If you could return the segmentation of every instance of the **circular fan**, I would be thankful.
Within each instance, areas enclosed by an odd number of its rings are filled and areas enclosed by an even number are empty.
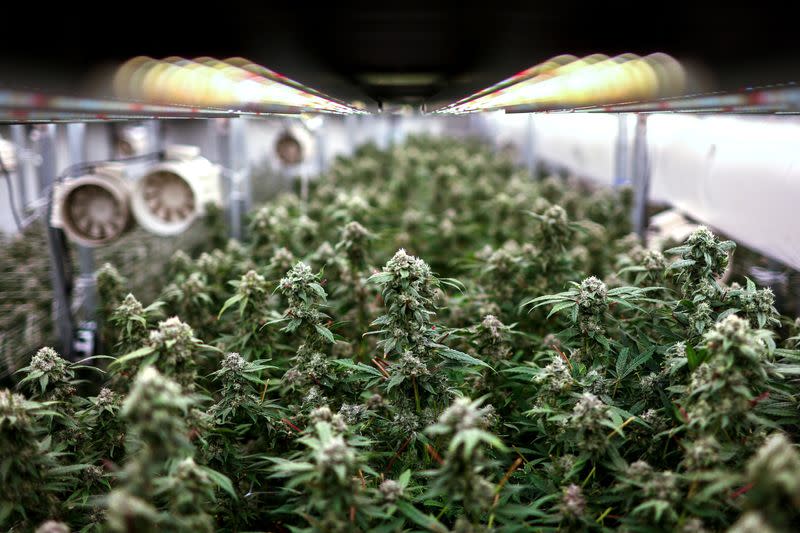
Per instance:
[[[304,151],[302,146],[299,140],[288,131],[282,134],[277,140],[275,148],[277,155],[281,162],[286,165],[296,165],[303,161]]]
[[[205,159],[197,157],[187,160],[162,162],[153,167],[135,184],[131,202],[133,214],[139,224],[149,232],[163,236],[177,235],[187,230],[203,211],[206,202],[217,200],[218,195],[213,194],[219,187],[218,173],[213,165]]]
[[[117,239],[129,226],[130,215],[128,207],[128,193],[124,183],[119,183],[114,179],[102,176],[91,175],[78,178],[67,183],[61,198],[60,212],[64,231],[69,237],[85,246],[93,247],[102,245]]]
[[[191,187],[183,178],[172,172],[163,170],[149,174],[143,180],[142,193],[146,206],[153,216],[168,224],[181,223],[193,217],[195,213],[195,197]]]

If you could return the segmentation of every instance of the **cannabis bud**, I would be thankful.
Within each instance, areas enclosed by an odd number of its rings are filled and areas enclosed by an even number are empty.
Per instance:
[[[719,461],[721,448],[719,443],[713,435],[709,435],[697,439],[689,443],[686,447],[684,454],[684,462],[689,470],[696,470],[706,468],[713,466]]]
[[[246,365],[246,361],[237,353],[233,352],[226,355],[223,360],[221,364],[222,367],[230,372],[237,373],[241,372]]]
[[[200,272],[192,272],[181,286],[181,288],[185,298],[190,298],[204,293],[207,289],[207,280],[205,275]]]
[[[355,221],[350,221],[342,228],[340,241],[337,245],[337,248],[342,248],[347,256],[349,261],[355,265],[360,265],[364,262],[365,254],[365,247],[371,235],[367,229],[359,223]]]
[[[191,357],[193,347],[195,344],[194,333],[191,327],[183,322],[177,317],[173,317],[158,323],[158,329],[150,333],[149,344],[154,348],[166,355],[169,360],[174,362],[183,361]]]
[[[345,442],[344,438],[338,435],[333,435],[316,454],[317,464],[324,468],[335,469],[340,466],[348,468],[354,464],[355,460],[355,454],[352,448]]]
[[[117,402],[117,394],[113,391],[107,387],[103,387],[96,398],[96,405],[99,407],[103,407],[113,405]]]
[[[67,362],[58,355],[56,351],[48,347],[43,347],[32,358],[30,364],[31,369],[42,373],[48,375],[51,381],[55,382],[64,381],[68,376]]]
[[[642,266],[648,271],[653,272],[657,272],[662,270],[667,267],[667,262],[663,254],[656,250],[646,250],[643,254],[641,261]]]
[[[25,397],[19,394],[13,393],[7,389],[0,389],[0,430],[6,431],[15,428],[23,428],[27,427],[29,421],[25,407],[26,403]]]
[[[192,269],[192,261],[188,254],[187,254],[182,250],[177,250],[172,256],[169,262],[170,270],[173,275],[184,274],[188,274]]]
[[[70,528],[65,523],[52,520],[48,520],[40,525],[35,531],[35,533],[70,533]]]
[[[800,505],[800,453],[783,434],[778,433],[769,437],[747,464],[747,474],[759,492],[769,492],[787,497],[795,506]]]
[[[701,226],[690,235],[682,246],[670,249],[666,253],[679,254],[682,258],[671,264],[669,268],[677,271],[677,278],[684,278],[683,289],[684,295],[692,299],[699,297],[707,299],[711,299],[720,292],[715,280],[724,273],[728,263],[728,253],[735,249],[735,244],[731,241],[720,242],[706,227]]]
[[[340,407],[339,414],[347,425],[353,425],[361,421],[366,412],[366,406],[355,404],[344,404]]]
[[[598,397],[589,392],[583,394],[575,405],[573,411],[569,420],[569,424],[578,432],[578,443],[590,452],[596,452],[601,450],[605,447],[606,441],[606,428],[603,423],[607,416],[608,408]]]
[[[126,284],[126,280],[112,264],[106,262],[97,272],[97,286],[100,299],[106,308],[113,308],[119,300]]]
[[[115,310],[115,314],[122,318],[127,318],[144,314],[144,306],[136,299],[134,295],[129,293]]]
[[[533,379],[534,382],[543,386],[548,393],[555,394],[561,393],[571,387],[573,380],[569,367],[561,356],[556,354],[553,357],[551,362],[540,370]]]
[[[75,389],[71,383],[76,374],[67,361],[60,357],[56,351],[48,347],[43,347],[32,358],[29,365],[21,370],[27,374],[20,384],[28,384],[36,381],[39,385],[39,393],[43,394],[50,388],[45,397],[51,400],[61,400],[75,393]],[[37,391],[32,391],[35,396]]]
[[[743,514],[740,518],[728,531],[728,533],[777,533],[777,530],[773,528],[760,512],[756,511],[750,511]]]
[[[502,337],[501,333],[505,328],[504,324],[495,316],[490,314],[491,315],[486,315],[481,323],[481,327],[484,331],[488,331],[491,337],[495,342],[500,341]]]
[[[607,289],[605,284],[595,276],[584,279],[580,286],[580,291],[578,303],[582,311],[596,315],[604,312],[608,306],[607,299]]]
[[[394,367],[396,371],[408,377],[417,377],[429,374],[429,371],[425,363],[417,356],[413,355],[411,351],[407,350],[402,353],[402,354],[398,362]]]
[[[540,222],[539,229],[542,244],[547,247],[564,248],[567,244],[571,235],[572,231],[570,227],[566,211],[560,205],[552,205],[544,210],[541,215],[536,216]]]
[[[238,288],[238,293],[247,298],[252,298],[264,294],[267,286],[265,278],[253,270],[250,270],[241,277]]]
[[[329,422],[333,419],[333,414],[331,410],[328,405],[324,405],[312,410],[309,415],[310,420],[314,423],[319,422]]]
[[[396,501],[402,496],[404,491],[401,485],[396,480],[387,479],[380,484],[379,491],[384,500],[391,503]]]
[[[159,453],[169,453],[173,450],[188,446],[185,428],[185,415],[191,402],[182,393],[180,385],[160,374],[154,367],[148,366],[138,373],[130,393],[124,402],[120,414],[135,424],[140,432],[143,441],[147,442]]]
[[[380,394],[374,394],[367,399],[366,405],[368,409],[377,409],[385,404],[384,399]]]
[[[681,525],[680,533],[708,533],[708,531],[704,525],[703,521],[698,518],[691,518],[686,520],[682,526]]]
[[[295,262],[295,256],[290,250],[284,247],[276,249],[270,261],[269,266],[270,270],[274,272],[284,272],[291,268],[293,263]]]
[[[648,482],[644,486],[644,492],[647,497],[670,502],[677,501],[681,494],[679,490],[677,477],[672,471],[665,471],[661,472],[653,472]]]
[[[586,508],[586,501],[582,491],[581,487],[575,484],[571,484],[564,490],[561,501],[560,509],[563,516],[569,520],[576,520],[582,517]]]
[[[422,281],[427,281],[431,276],[431,271],[429,266],[423,260],[408,254],[402,248],[395,253],[395,255],[385,264],[384,271],[394,274],[396,282],[400,280],[407,280],[411,283]]]
[[[653,469],[645,460],[638,460],[629,465],[626,472],[626,476],[632,480],[641,483],[645,482],[650,478],[653,473]]]
[[[448,428],[451,432],[455,432],[475,428],[486,428],[488,420],[488,415],[493,412],[493,408],[490,406],[479,408],[479,402],[473,402],[466,398],[457,398],[439,417],[438,424]]]

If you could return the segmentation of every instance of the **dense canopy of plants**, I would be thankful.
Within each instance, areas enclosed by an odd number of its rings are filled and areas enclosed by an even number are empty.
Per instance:
[[[143,303],[111,265],[97,275],[105,309],[106,356],[73,364],[48,347],[40,350],[20,372],[17,390],[0,390],[0,528],[16,531],[194,531],[440,532],[593,531],[794,531],[800,519],[800,454],[792,442],[800,433],[800,347],[799,324],[777,314],[772,293],[745,279],[727,285],[719,281],[736,246],[702,227],[671,251],[649,251],[628,231],[629,192],[597,190],[555,177],[537,180],[478,143],[419,137],[386,151],[365,145],[352,157],[339,159],[304,204],[295,195],[283,195],[251,214],[247,240],[191,258],[180,252],[173,256],[159,301]]]

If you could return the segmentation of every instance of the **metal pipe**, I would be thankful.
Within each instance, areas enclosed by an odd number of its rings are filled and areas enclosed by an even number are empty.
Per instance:
[[[231,150],[235,157],[234,166],[238,174],[238,194],[240,205],[240,216],[241,234],[240,238],[242,238],[244,233],[243,217],[248,212],[251,207],[252,188],[247,145],[246,122],[240,118],[231,119],[232,128],[231,135],[232,146]]]
[[[633,185],[634,193],[632,219],[633,230],[644,240],[648,224],[647,213],[647,204],[649,193],[650,171],[647,142],[647,114],[637,114],[637,121],[634,140],[632,168],[633,172]]]
[[[629,155],[627,121],[628,123],[628,114],[623,113],[618,115],[618,131],[615,149],[615,160],[614,185],[618,186],[626,184],[630,181],[629,172]]]
[[[535,134],[533,114],[529,114],[527,117],[526,128],[525,159],[527,168],[531,177],[535,179],[536,153],[535,138]]]
[[[18,185],[19,205],[24,216],[26,208],[30,201],[27,189],[30,172],[29,158],[27,147],[27,140],[25,132],[25,126],[17,124],[10,126],[12,143],[15,147],[17,164],[16,171]]]
[[[87,322],[95,321],[96,316],[97,297],[96,296],[95,265],[93,249],[78,244],[79,273],[78,284],[83,296],[82,300],[83,316]],[[69,161],[70,166],[86,161],[86,123],[71,123],[66,126]]]
[[[53,314],[60,350],[67,359],[72,357],[72,342],[74,327],[70,305],[72,272],[67,243],[63,231],[50,225],[50,218],[52,210],[52,194],[50,196],[46,218],[47,236],[51,262],[51,277],[53,296]],[[44,191],[50,191],[55,181],[57,173],[56,124],[39,126],[40,137],[39,141],[40,153],[42,160],[39,170],[40,183]]]
[[[235,143],[238,136],[234,131],[238,127],[233,119],[222,119],[217,130],[218,136],[219,158],[226,185],[223,189],[226,194],[225,202],[228,210],[230,237],[241,241],[242,235],[242,205],[239,173],[236,164],[236,154]]]

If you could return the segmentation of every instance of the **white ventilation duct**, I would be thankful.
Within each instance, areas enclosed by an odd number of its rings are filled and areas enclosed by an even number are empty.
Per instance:
[[[205,206],[209,203],[218,205],[222,202],[219,182],[220,170],[218,166],[199,156],[199,148],[191,146],[171,146],[166,151],[166,160],[152,167],[135,183],[131,201],[132,211],[138,223],[146,230],[159,236],[168,236],[180,234],[190,227],[195,220],[204,213]]]
[[[131,157],[141,155],[147,151],[149,144],[148,132],[146,127],[139,125],[123,125],[117,130],[116,147],[118,152],[125,157]]]
[[[12,172],[16,170],[17,165],[16,154],[13,144],[4,139],[0,138],[0,160],[2,160],[3,165],[8,172]]]
[[[71,179],[57,186],[54,192],[51,226],[60,227],[70,239],[84,246],[95,247],[107,244],[119,238],[130,226],[131,221],[129,207],[130,192],[128,184],[118,170],[111,168],[97,169],[94,173]]]
[[[277,157],[281,164],[285,166],[292,167],[308,161],[311,161],[316,151],[316,144],[312,134],[301,124],[290,124],[284,128],[277,138],[274,149]]]

